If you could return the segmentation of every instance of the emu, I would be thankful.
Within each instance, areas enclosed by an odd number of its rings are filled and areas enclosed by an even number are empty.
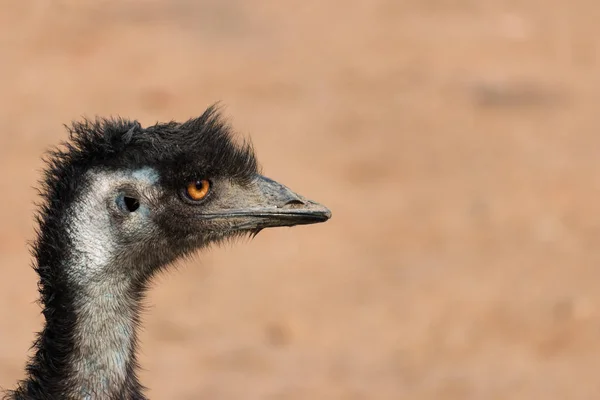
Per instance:
[[[246,235],[254,236],[264,228],[324,222],[332,216],[328,209],[295,193],[286,187],[261,175],[252,145],[248,141],[238,144],[233,139],[231,128],[215,107],[210,107],[201,116],[182,123],[175,122],[161,123],[144,128],[138,122],[119,118],[76,121],[69,128],[69,140],[49,153],[41,190],[42,201],[37,216],[37,237],[33,245],[34,267],[39,276],[40,301],[45,322],[34,343],[32,355],[26,367],[26,378],[4,396],[8,399],[145,399],[144,389],[137,376],[136,346],[141,304],[151,277],[174,262],[214,243]]]

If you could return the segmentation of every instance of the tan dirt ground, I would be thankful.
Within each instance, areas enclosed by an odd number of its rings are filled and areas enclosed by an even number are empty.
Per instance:
[[[26,242],[34,237],[32,216],[43,151],[66,136],[61,124],[84,115],[120,115],[138,119],[144,124],[199,115],[209,104],[221,99],[238,132],[252,138],[266,174],[331,207],[334,219],[323,225],[264,231],[253,241],[215,249],[159,278],[149,296],[141,347],[142,378],[152,399],[464,399],[507,400],[600,399],[600,28],[600,3],[596,0],[500,0],[244,1],[240,0],[88,1],[0,0],[0,206],[0,386],[10,388],[22,376],[26,353],[41,322],[36,300],[36,283]]]

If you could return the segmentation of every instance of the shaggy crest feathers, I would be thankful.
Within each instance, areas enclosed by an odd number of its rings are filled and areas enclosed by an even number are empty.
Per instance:
[[[70,141],[64,144],[67,150],[51,152],[51,166],[63,169],[71,167],[83,167],[88,169],[96,164],[116,168],[133,168],[146,165],[167,164],[194,165],[195,160],[201,158],[209,161],[209,165],[204,165],[208,173],[216,173],[220,176],[226,176],[236,179],[248,179],[258,172],[258,166],[251,143],[247,141],[240,145],[235,144],[230,127],[219,114],[213,105],[200,116],[182,123],[175,122],[159,123],[143,129],[138,122],[121,118],[88,120],[73,123],[68,128]],[[54,174],[57,168],[51,168]]]

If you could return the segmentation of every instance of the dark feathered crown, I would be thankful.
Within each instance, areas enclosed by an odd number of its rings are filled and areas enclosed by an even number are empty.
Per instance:
[[[144,166],[152,166],[162,170],[164,166],[186,170],[188,166],[199,172],[240,179],[254,175],[258,168],[252,145],[248,142],[238,145],[233,140],[230,127],[219,114],[217,108],[213,106],[206,110],[201,116],[182,123],[175,122],[159,123],[143,129],[138,122],[121,118],[88,120],[72,123],[72,127],[68,127],[70,134],[70,141],[66,143],[67,150],[53,153],[55,164],[68,164],[88,169],[95,166],[107,168],[134,168]]]

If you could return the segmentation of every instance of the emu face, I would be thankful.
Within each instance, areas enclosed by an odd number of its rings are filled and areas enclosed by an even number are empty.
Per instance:
[[[189,177],[184,174],[177,177],[162,178],[159,168],[147,166],[136,170],[124,172],[106,171],[91,171],[81,193],[82,201],[78,201],[72,213],[74,220],[72,226],[77,228],[73,240],[81,245],[74,248],[85,247],[84,242],[93,244],[94,248],[86,251],[87,255],[97,258],[111,258],[114,262],[103,262],[99,265],[132,265],[143,275],[151,274],[157,268],[170,262],[176,258],[215,242],[242,235],[255,235],[264,228],[316,223],[326,221],[330,216],[330,211],[322,205],[306,199],[280,184],[257,173],[246,182],[224,177],[215,177],[198,169],[195,177]]]
[[[96,279],[97,273],[106,274],[109,267],[118,275],[143,281],[156,271],[173,260],[212,243],[242,235],[255,235],[264,228],[325,222],[331,215],[328,209],[295,193],[283,185],[261,175],[252,148],[249,144],[235,145],[227,127],[212,110],[208,110],[202,117],[182,124],[170,123],[143,129],[135,122],[121,121],[101,121],[94,124],[75,124],[71,136],[80,151],[80,157],[70,160],[77,170],[80,164],[90,164],[80,178],[68,211],[71,239],[83,260],[77,264],[86,265],[87,270],[76,270],[75,279]],[[123,271],[115,270],[115,265],[122,267]],[[106,152],[106,144],[112,147]],[[97,271],[90,265],[98,265]]]

